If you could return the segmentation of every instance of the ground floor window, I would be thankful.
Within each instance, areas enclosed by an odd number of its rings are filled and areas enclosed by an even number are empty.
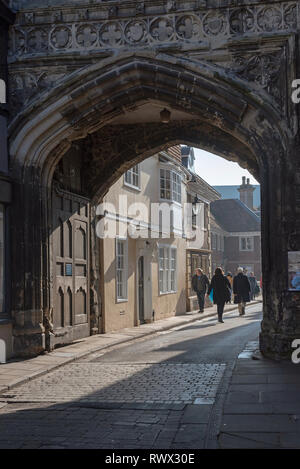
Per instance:
[[[5,247],[4,249],[5,238],[4,233],[5,235],[4,211],[4,207],[1,203],[0,206],[0,314],[5,311],[4,310],[4,286],[5,288],[4,281],[4,277],[5,271],[4,273],[5,263]]]
[[[126,301],[128,298],[128,259],[127,240],[116,239],[116,289],[117,301]]]
[[[167,293],[172,293],[177,291],[177,250],[175,247],[165,246],[159,246],[159,290],[160,294]]]

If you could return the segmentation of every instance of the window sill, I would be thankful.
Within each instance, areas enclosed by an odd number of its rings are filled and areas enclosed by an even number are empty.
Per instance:
[[[168,292],[165,292],[161,293],[160,291],[159,296],[164,296],[173,294],[177,294],[179,292],[177,291],[172,291]]]
[[[180,202],[170,199],[159,198],[159,202],[162,203],[167,203],[171,205],[172,204],[181,208],[182,208],[182,202]]]
[[[123,183],[125,187],[129,188],[137,192],[140,192],[141,191],[141,187],[132,185],[128,183],[125,182]]]

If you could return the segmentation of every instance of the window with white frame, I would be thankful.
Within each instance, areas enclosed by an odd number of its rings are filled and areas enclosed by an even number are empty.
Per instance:
[[[124,178],[124,183],[127,185],[136,189],[140,189],[140,166],[139,164],[134,166],[125,173]]]
[[[167,246],[159,246],[159,290],[160,294],[167,293],[172,293],[177,291],[177,249],[173,247]]]
[[[241,237],[239,238],[240,244],[240,251],[253,251],[254,247],[254,238],[252,237]]]
[[[211,236],[212,246],[212,250],[216,250],[217,248],[217,235],[214,233],[212,233]]]
[[[160,195],[161,199],[173,201],[181,203],[181,176],[176,172],[168,169],[160,168]]]
[[[120,239],[116,239],[116,295],[118,301],[123,301],[128,299],[128,257],[127,240]]]
[[[0,314],[5,311],[4,310],[4,286],[5,288],[4,281],[5,254],[4,241],[5,243],[4,234],[4,227],[5,229],[4,220],[4,207],[1,203],[0,205]]]

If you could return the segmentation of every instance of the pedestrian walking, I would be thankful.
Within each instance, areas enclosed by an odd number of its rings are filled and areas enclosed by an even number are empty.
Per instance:
[[[228,272],[226,275],[227,278],[230,284],[231,293],[230,300],[230,304],[232,301],[232,295],[233,281],[233,277],[231,272]]]
[[[192,278],[192,287],[195,292],[196,292],[198,300],[199,308],[199,312],[202,313],[204,312],[205,295],[208,287],[209,285],[209,281],[203,270],[199,268],[197,269],[196,269],[195,273]]]
[[[253,272],[250,272],[250,275],[248,279],[249,281],[251,290],[250,291],[250,299],[251,301],[255,300],[255,297],[257,289],[257,284],[256,277],[255,277]]]
[[[251,289],[249,281],[247,276],[243,272],[243,268],[238,268],[237,273],[233,280],[233,284],[234,304],[238,304],[239,314],[240,316],[245,315],[245,307],[247,302],[250,302],[250,293]]]
[[[213,300],[214,304],[217,304],[218,322],[223,323],[223,315],[225,303],[230,301],[231,295],[231,286],[229,281],[223,273],[222,269],[219,267],[215,269],[215,273],[212,279],[208,289],[208,297],[213,289]]]

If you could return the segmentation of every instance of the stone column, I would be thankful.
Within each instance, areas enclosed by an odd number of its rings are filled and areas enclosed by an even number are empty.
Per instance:
[[[262,255],[264,310],[264,315],[260,337],[260,349],[265,356],[277,359],[284,358],[290,360],[293,351],[292,344],[293,340],[300,337],[300,292],[290,292],[288,285],[288,251],[300,251],[300,176],[299,149],[294,146],[289,155],[278,154],[276,164],[269,166],[269,172],[262,186],[262,201],[263,219],[262,230],[263,250]]]
[[[13,222],[12,227],[12,251],[11,255],[12,273],[12,289],[13,293],[12,304],[12,314],[14,325],[13,331],[14,339],[14,353],[18,356],[35,356],[45,350],[45,329],[43,323],[43,309],[46,305],[42,303],[45,294],[45,282],[48,278],[43,276],[43,258],[45,254],[44,246],[46,241],[42,238],[45,233],[47,208],[41,192],[39,169],[33,168],[26,168],[22,172],[19,180],[15,180],[14,187],[14,201],[12,207]],[[49,266],[45,266],[47,273]]]
[[[11,266],[9,249],[10,245],[9,229],[10,221],[10,206],[12,198],[12,186],[8,171],[7,131],[7,123],[9,115],[9,107],[7,101],[7,62],[8,40],[8,26],[14,22],[14,15],[8,7],[7,2],[0,0],[0,78],[1,82],[0,105],[0,204],[4,206],[4,224],[5,230],[4,247],[5,253],[4,260],[5,264],[4,269],[5,274],[4,297],[4,304],[0,311],[0,339],[4,340],[6,347],[6,358],[10,358],[12,354],[12,323],[10,311],[10,264]]]

